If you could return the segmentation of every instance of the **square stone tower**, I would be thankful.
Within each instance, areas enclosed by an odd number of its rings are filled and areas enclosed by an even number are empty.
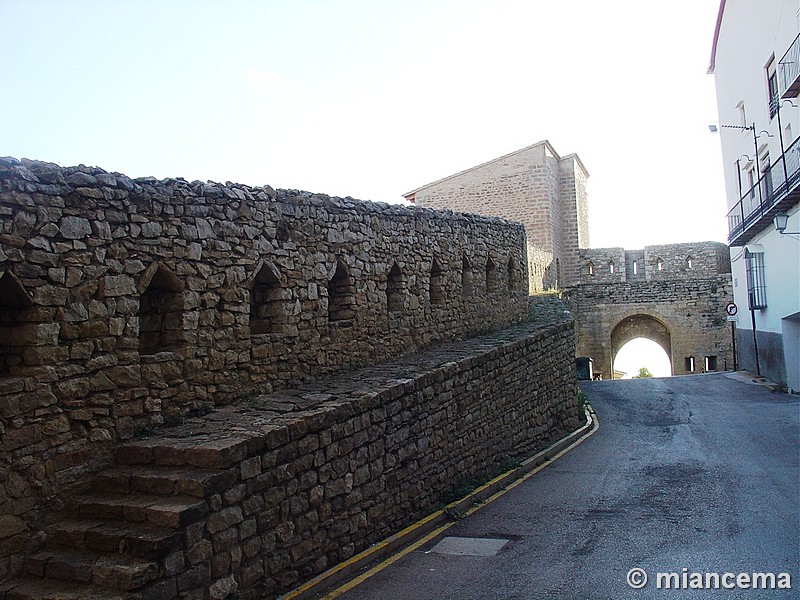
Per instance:
[[[403,195],[406,199],[421,206],[507,218],[522,223],[526,229],[528,249],[529,285],[531,292],[569,287],[579,281],[579,248],[589,248],[588,200],[586,186],[589,174],[578,156],[574,154],[561,157],[546,140],[420,187]]]

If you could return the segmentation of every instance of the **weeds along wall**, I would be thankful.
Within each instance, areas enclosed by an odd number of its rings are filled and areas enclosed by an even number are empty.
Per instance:
[[[499,219],[337,198],[303,192],[178,179],[135,179],[85,166],[62,168],[55,164],[0,158],[0,448],[0,514],[24,515],[36,497],[50,496],[85,472],[107,461],[117,440],[131,438],[138,427],[156,425],[208,402],[221,403],[249,385],[269,391],[308,377],[385,360],[438,343],[497,328],[527,317],[527,275],[524,227]]]

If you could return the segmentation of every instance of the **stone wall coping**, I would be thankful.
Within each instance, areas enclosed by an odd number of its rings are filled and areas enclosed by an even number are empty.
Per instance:
[[[181,202],[203,198],[210,204],[224,204],[231,201],[260,202],[278,201],[300,206],[304,205],[321,206],[331,210],[341,209],[349,212],[374,213],[390,217],[436,218],[442,220],[469,220],[476,223],[499,224],[524,228],[520,223],[504,218],[463,213],[447,210],[355,199],[351,197],[339,197],[293,189],[275,189],[268,185],[256,186],[230,182],[190,181],[180,177],[165,178],[160,180],[152,176],[133,178],[117,172],[109,172],[99,167],[78,166],[62,167],[54,163],[27,159],[19,160],[13,157],[0,157],[0,180],[16,181],[20,191],[47,195],[58,196],[74,193],[92,198],[99,205],[115,206],[104,194],[98,194],[98,190],[108,189],[121,190],[133,195],[161,196]]]
[[[165,439],[170,439],[175,451],[183,453],[187,462],[192,463],[192,456],[207,449],[222,453],[233,463],[264,449],[271,450],[327,428],[333,424],[358,414],[385,406],[401,396],[425,387],[435,379],[447,378],[458,372],[468,370],[477,364],[573,327],[571,317],[555,323],[530,323],[509,327],[500,332],[445,345],[385,364],[366,367],[324,378],[270,394],[244,395],[237,402],[217,409],[209,415],[190,418],[180,425],[161,428],[155,435],[126,443],[126,448],[137,447],[146,459],[148,450],[163,445]],[[218,468],[227,468],[228,464],[217,464]],[[204,463],[196,466],[210,466]]]

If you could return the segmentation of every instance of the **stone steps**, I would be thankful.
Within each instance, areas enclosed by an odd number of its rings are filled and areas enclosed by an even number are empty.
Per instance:
[[[161,495],[181,495],[199,498],[206,498],[227,488],[236,478],[235,471],[226,471],[175,466],[129,465],[119,467],[99,474],[95,479],[93,488],[102,492],[124,494],[141,493]]]
[[[23,577],[0,585],[0,600],[135,600],[144,600],[145,597],[141,594],[118,592],[84,584],[77,584],[56,580]]]
[[[55,522],[45,528],[46,541],[42,548],[27,559],[23,577],[0,585],[0,600],[73,600],[91,598],[102,600],[167,600],[177,597],[176,575],[184,566],[186,527],[206,517],[210,511],[211,498],[230,488],[239,476],[238,464],[248,452],[248,440],[240,436],[223,434],[186,436],[176,429],[173,434],[133,441],[119,447],[115,466],[97,474],[86,491],[68,499],[64,511]]]
[[[157,563],[131,557],[53,545],[47,550],[34,554],[26,560],[25,568],[28,575],[47,579],[89,584],[99,587],[125,592],[139,589],[159,578],[159,567]]]
[[[208,505],[204,500],[189,496],[161,496],[149,494],[125,494],[97,492],[75,496],[68,503],[70,512],[81,517],[118,520],[142,523],[168,528],[179,529],[199,519],[208,512]]]
[[[45,528],[47,537],[44,546],[25,561],[25,575],[16,580],[0,585],[0,600],[73,600],[91,598],[102,600],[165,600],[176,597],[175,580],[175,561],[182,565],[186,527],[204,517],[209,511],[208,498],[225,490],[236,480],[237,470],[222,470],[205,466],[160,464],[155,461],[124,463],[95,475],[88,492],[76,495],[68,500],[64,511],[55,522]],[[147,439],[144,451],[134,443],[130,457],[159,456],[160,460],[170,452],[174,440],[166,439],[159,444]],[[218,444],[201,456],[208,463],[223,465],[231,444]]]
[[[248,439],[217,430],[214,435],[199,435],[192,437],[171,437],[149,438],[128,443],[118,448],[116,456],[118,465],[184,466],[205,469],[226,469],[245,458],[248,453]],[[184,429],[177,428],[175,433],[180,434]],[[186,433],[192,433],[187,428]]]
[[[106,552],[152,560],[158,560],[164,557],[181,541],[182,533],[173,529],[139,523],[124,521],[73,518],[62,520],[46,528],[48,543],[75,548]]]

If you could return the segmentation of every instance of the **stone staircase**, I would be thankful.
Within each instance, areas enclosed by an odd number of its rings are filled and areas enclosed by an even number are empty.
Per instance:
[[[238,478],[238,468],[230,468],[240,457],[240,452],[231,452],[231,448],[242,443],[240,439],[221,440],[202,436],[192,439],[164,438],[140,440],[120,447],[117,453],[117,465],[95,476],[86,492],[69,499],[66,507],[45,530],[47,538],[41,549],[26,559],[24,576],[0,585],[0,600],[74,600],[91,598],[101,600],[168,600],[190,590],[203,590],[196,597],[214,598],[208,591],[212,576],[208,550],[200,558],[189,550],[204,538],[205,521],[221,504],[221,494]],[[197,523],[193,536],[199,539],[188,540],[187,528]],[[187,454],[193,464],[187,464]]]

